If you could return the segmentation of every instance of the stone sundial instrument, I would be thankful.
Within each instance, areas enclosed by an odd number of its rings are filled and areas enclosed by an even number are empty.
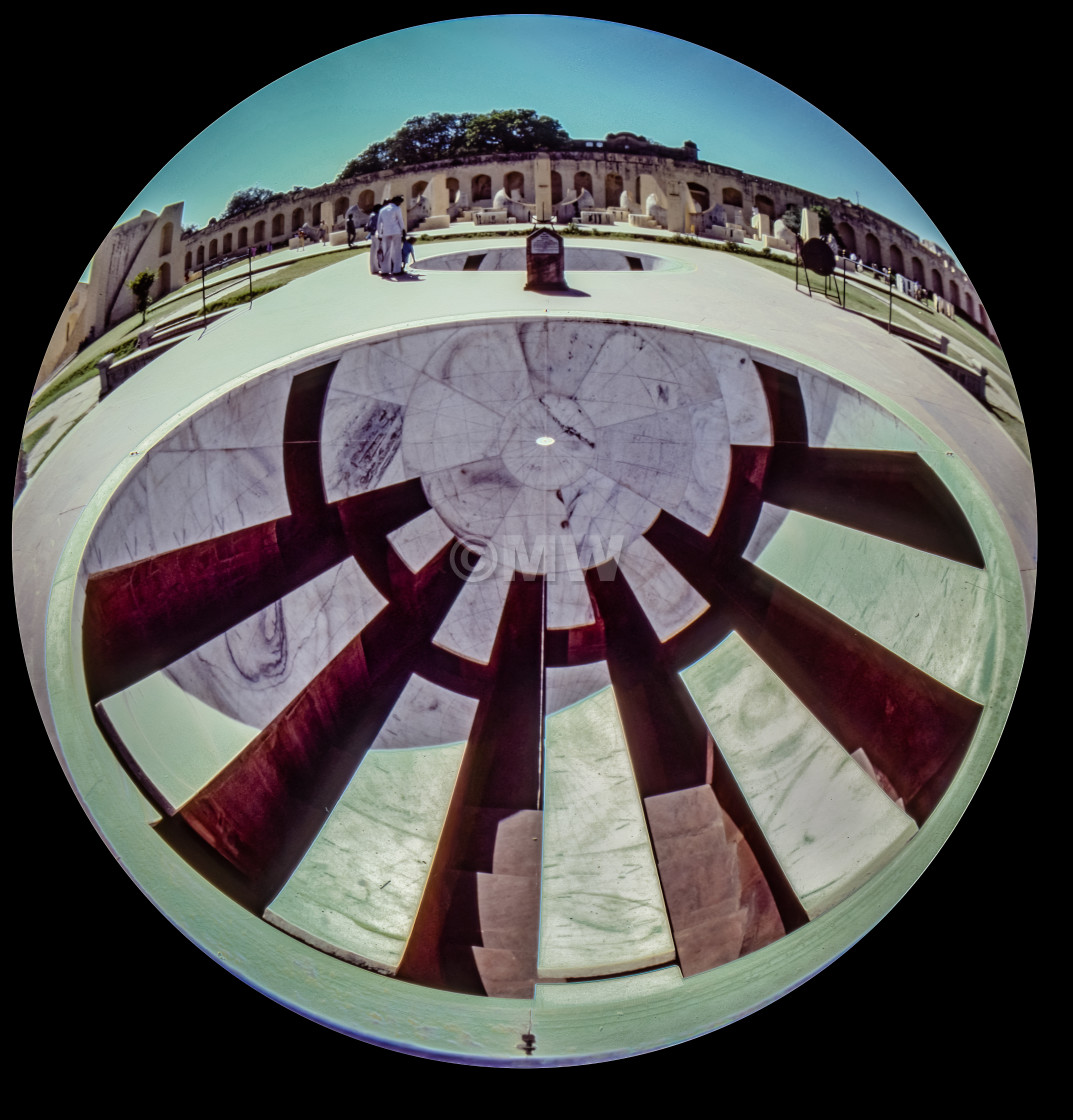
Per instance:
[[[19,496],[14,523],[25,541],[19,603],[43,652],[35,683],[65,767],[90,817],[140,888],[182,933],[257,990],[334,1030],[395,1050],[452,1062],[512,1066],[561,1065],[632,1056],[715,1030],[768,1004],[827,966],[882,919],[928,866],[972,798],[1003,729],[1027,640],[1028,464],[963,387],[901,340],[737,256],[661,237],[644,244],[567,237],[537,220],[524,245],[423,241],[420,286],[371,285],[365,258],[309,273],[150,360],[84,417]],[[833,275],[829,245],[809,239],[800,252],[808,272]],[[566,267],[585,276],[584,299],[564,298]],[[392,186],[412,198],[420,179],[400,168]],[[613,176],[591,175],[599,199],[618,196]],[[688,183],[666,180],[684,219]],[[677,166],[645,154],[644,174]],[[721,190],[716,172],[696,192]]]
[[[774,961],[779,984],[828,953],[831,933],[870,892],[904,890],[903,870],[929,854],[928,832],[959,804],[958,790],[993,734],[986,689],[969,647],[951,661],[949,644],[927,654],[925,630],[879,629],[852,610],[862,587],[903,577],[951,630],[1014,626],[987,605],[944,615],[943,582],[963,571],[977,588],[1015,577],[947,456],[898,417],[831,376],[713,335],[651,325],[541,315],[391,331],[285,362],[216,396],[141,453],[65,554],[73,590],[69,704],[57,712],[62,740],[78,725],[112,777],[91,795],[106,818],[131,792],[143,808],[137,863],[150,883],[169,866],[189,869],[163,891],[165,909],[189,891],[228,929],[240,914],[244,953],[267,968],[281,932],[335,984],[338,998],[385,1009],[404,996],[421,1023],[461,1017],[493,1032],[475,1051],[440,1039],[431,1050],[469,1060],[556,1062],[601,1048],[559,1011],[577,981],[605,984],[609,1001],[640,999],[664,1026],[697,1004],[679,998],[710,984],[712,1000],[751,996],[754,961]],[[517,1019],[510,1055],[497,1055],[492,1039]],[[421,1052],[425,1044],[394,1035],[391,1044]],[[626,1047],[646,1046],[641,1026]]]

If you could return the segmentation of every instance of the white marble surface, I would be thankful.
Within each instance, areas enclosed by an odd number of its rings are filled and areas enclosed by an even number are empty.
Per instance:
[[[395,402],[351,393],[343,389],[334,389],[329,394],[330,405],[325,408],[322,424],[322,471],[327,501],[336,501],[398,482],[413,476],[406,471],[401,454],[401,440],[404,406]]]
[[[550,715],[610,686],[610,676],[606,660],[598,661],[574,666],[560,667],[548,667],[545,671],[545,711]]]
[[[101,702],[101,706],[115,729],[128,756],[143,773],[155,792],[158,805],[166,812],[173,813],[202,788],[255,738],[261,729],[225,714],[180,687],[163,672],[157,672]]]
[[[397,967],[415,917],[465,746],[460,744],[368,753],[307,854],[264,915],[267,920],[332,955],[390,972]]]
[[[83,560],[85,572],[104,570],[291,514],[283,472],[283,424],[292,375],[285,373],[265,377],[232,390],[186,420],[176,430],[141,455],[137,467],[125,481],[99,521]]]
[[[387,535],[388,540],[396,553],[413,573],[420,572],[455,536],[434,510],[428,510]]]
[[[911,451],[915,452],[927,449],[927,443],[908,426],[857,390],[808,368],[800,368],[797,373],[806,413],[809,443],[815,446]]]
[[[810,916],[816,916],[839,902],[878,870],[916,833],[916,826],[812,716],[807,709],[735,632],[720,645],[681,674],[783,869]]]
[[[781,526],[755,559],[758,566],[946,685],[983,704],[992,689],[996,667],[1002,659],[993,647],[998,637],[989,624],[995,590],[991,573],[794,511],[783,511]]]
[[[330,388],[323,429],[325,489],[332,500],[404,478],[420,477],[430,504],[454,535],[478,547],[487,541],[499,566],[529,573],[560,573],[594,566],[621,552],[650,526],[662,507],[709,533],[724,499],[731,439],[768,439],[765,405],[755,369],[743,348],[715,343],[689,332],[618,323],[549,320],[438,326],[421,333],[402,333],[373,347],[359,343],[340,359]]]
[[[288,516],[291,512],[284,483],[282,440],[274,447],[192,450],[152,449],[125,483],[100,521],[84,557],[84,570],[91,573],[115,567],[188,545],[203,542],[240,529]]]
[[[412,674],[371,747],[372,750],[405,749],[465,741],[469,736],[478,701],[429,681],[417,674]]]
[[[650,842],[612,689],[608,688],[546,719],[543,861],[538,972],[541,978],[600,976],[673,961],[675,951]]]
[[[221,712],[257,728],[265,728],[376,616],[387,603],[350,557],[170,665],[164,672],[185,690]]]
[[[620,567],[660,641],[664,642],[694,621],[709,608],[709,604],[660,553],[642,536],[632,543],[624,552],[620,561]]]
[[[493,577],[483,579],[471,578],[463,585],[433,639],[434,644],[483,664],[488,664],[495,641],[509,584],[505,579]]]
[[[593,623],[595,618],[590,595],[582,573],[579,579],[580,566],[578,570],[571,570],[546,583],[546,616],[545,621],[547,629],[568,629]]]

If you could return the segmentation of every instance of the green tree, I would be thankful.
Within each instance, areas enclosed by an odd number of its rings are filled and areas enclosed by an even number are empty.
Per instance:
[[[820,233],[822,237],[826,237],[835,232],[833,219],[828,208],[823,205],[814,205],[809,208],[819,215],[820,219]]]
[[[556,150],[562,148],[570,138],[558,121],[546,116],[538,117],[534,110],[499,110],[491,113],[473,116],[466,126],[466,149],[468,153],[477,154],[500,151],[511,152],[545,149]]]
[[[146,320],[147,309],[150,302],[150,292],[157,277],[154,271],[144,270],[127,283],[127,287],[131,290],[134,300],[136,309],[142,313],[142,325]]]
[[[787,207],[781,217],[781,221],[794,233],[799,233],[801,226],[801,218],[800,211],[796,204],[790,203]]]
[[[235,192],[218,220],[222,221],[248,210],[262,206],[281,195],[265,187],[255,186]]]
[[[345,165],[339,175],[340,180],[397,167],[436,161],[457,159],[465,155],[545,149],[561,149],[569,143],[569,137],[558,121],[546,116],[538,116],[534,110],[501,110],[485,114],[455,114],[435,113],[428,116],[411,118],[392,136],[372,144]]]

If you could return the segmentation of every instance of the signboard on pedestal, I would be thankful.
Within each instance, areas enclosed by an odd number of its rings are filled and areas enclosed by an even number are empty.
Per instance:
[[[526,244],[526,264],[527,280],[525,286],[525,290],[562,290],[567,288],[564,276],[564,251],[563,238],[556,232],[549,229],[537,229],[528,236]]]

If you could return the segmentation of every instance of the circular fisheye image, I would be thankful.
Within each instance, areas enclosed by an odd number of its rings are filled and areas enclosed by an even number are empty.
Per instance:
[[[43,729],[32,740],[70,872],[35,885],[49,959],[82,962],[48,988],[47,1006],[117,990],[129,1045],[147,1053],[240,1030],[244,1052],[371,1044],[381,1060],[527,1068],[754,1052],[789,1034],[816,1055],[822,1024],[849,1035],[871,1064],[951,1001],[974,1031],[972,955],[960,943],[995,884],[985,869],[1010,792],[983,781],[1011,712],[1027,646],[1037,567],[1034,482],[1021,401],[994,321],[989,272],[959,202],[954,245],[879,157],[923,148],[935,173],[954,174],[916,134],[849,133],[828,116],[849,96],[848,124],[888,120],[898,91],[847,56],[759,71],[685,39],[603,20],[504,15],[425,24],[239,69],[195,96],[143,100],[141,166],[129,124],[94,117],[92,175],[69,222],[89,244],[62,278],[40,264],[40,290],[59,293],[32,348],[34,385],[20,429],[13,512],[14,585],[23,651]]]

